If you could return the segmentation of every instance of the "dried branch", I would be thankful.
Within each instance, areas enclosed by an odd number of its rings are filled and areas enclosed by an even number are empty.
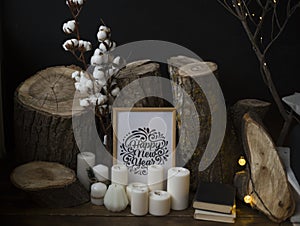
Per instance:
[[[222,1],[221,0],[217,0],[224,8],[237,18],[239,19],[246,33],[254,51],[259,62],[260,68],[260,72],[264,82],[267,86],[277,106],[279,111],[283,118],[285,122],[280,134],[279,145],[281,145],[287,133],[288,128],[290,124],[291,116],[287,112],[284,106],[273,81],[272,78],[271,72],[268,66],[266,57],[267,53],[270,49],[274,43],[280,36],[283,32],[290,18],[300,6],[300,1],[293,5],[290,0],[286,3],[286,14],[284,18],[282,24],[279,18],[277,12],[278,3],[274,0],[266,0],[263,5],[262,0],[256,0],[254,3],[253,1],[251,6],[255,9],[259,8],[261,12],[258,23],[255,22],[252,16],[250,6],[250,1],[242,0],[232,0],[233,5],[229,4],[226,0]],[[258,37],[268,25],[271,29],[270,39],[265,39],[264,43],[262,41],[262,35],[259,40]],[[270,12],[272,12],[271,19],[270,24],[266,19]],[[253,24],[251,28],[249,23]],[[247,15],[249,15],[248,19],[247,21]],[[265,47],[263,44],[265,43]]]

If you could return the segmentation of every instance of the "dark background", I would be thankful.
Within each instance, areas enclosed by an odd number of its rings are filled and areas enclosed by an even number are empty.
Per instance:
[[[97,1],[88,0],[80,16],[82,38],[89,40],[95,45],[97,44],[96,36],[101,17],[112,30],[112,39],[116,41],[118,45],[134,41],[151,39],[168,41],[184,46],[199,55],[202,59],[216,62],[219,67],[220,81],[227,104],[230,105],[241,98],[257,98],[272,101],[269,91],[263,83],[259,70],[258,63],[245,33],[238,20],[231,15],[215,0],[156,1],[140,1],[136,0],[126,1],[119,0],[111,1]],[[13,93],[17,86],[24,80],[38,71],[47,67],[59,65],[77,64],[76,60],[67,52],[62,49],[61,45],[68,37],[63,33],[61,28],[63,23],[71,18],[68,8],[64,0],[46,1],[28,0],[24,1],[16,0],[1,0],[2,48],[3,59],[2,66],[3,102],[7,152],[13,150]],[[299,26],[300,18],[300,9],[292,18],[281,37],[272,48],[269,57],[269,62],[275,83],[281,97],[299,91],[299,66],[300,38]],[[279,129],[281,121],[275,106],[269,114],[270,120],[265,123]]]

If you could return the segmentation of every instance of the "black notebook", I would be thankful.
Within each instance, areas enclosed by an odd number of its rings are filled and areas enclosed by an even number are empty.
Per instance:
[[[235,204],[235,188],[231,185],[227,184],[213,183],[208,183],[200,182],[197,189],[193,203],[193,207],[197,209],[208,210],[216,212],[226,213],[230,214]]]

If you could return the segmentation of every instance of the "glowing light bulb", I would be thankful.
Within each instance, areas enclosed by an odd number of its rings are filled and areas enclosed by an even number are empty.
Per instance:
[[[259,19],[262,20],[262,17],[260,15]]]
[[[241,156],[238,161],[238,164],[241,166],[245,166],[246,165],[246,161],[244,157],[245,156]]]
[[[244,202],[248,204],[252,202],[252,198],[251,195],[246,195],[244,198]]]
[[[236,4],[239,6],[241,6],[241,3],[239,2]]]
[[[255,15],[253,12],[252,14],[253,18]]]

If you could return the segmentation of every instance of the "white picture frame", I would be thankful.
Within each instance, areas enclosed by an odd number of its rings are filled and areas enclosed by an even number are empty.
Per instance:
[[[113,154],[114,164],[123,164],[127,166],[128,170],[128,183],[136,182],[147,183],[148,166],[155,164],[162,165],[164,168],[165,179],[168,169],[175,166],[176,151],[176,109],[167,107],[162,108],[154,107],[147,107],[143,108],[113,108]]]

